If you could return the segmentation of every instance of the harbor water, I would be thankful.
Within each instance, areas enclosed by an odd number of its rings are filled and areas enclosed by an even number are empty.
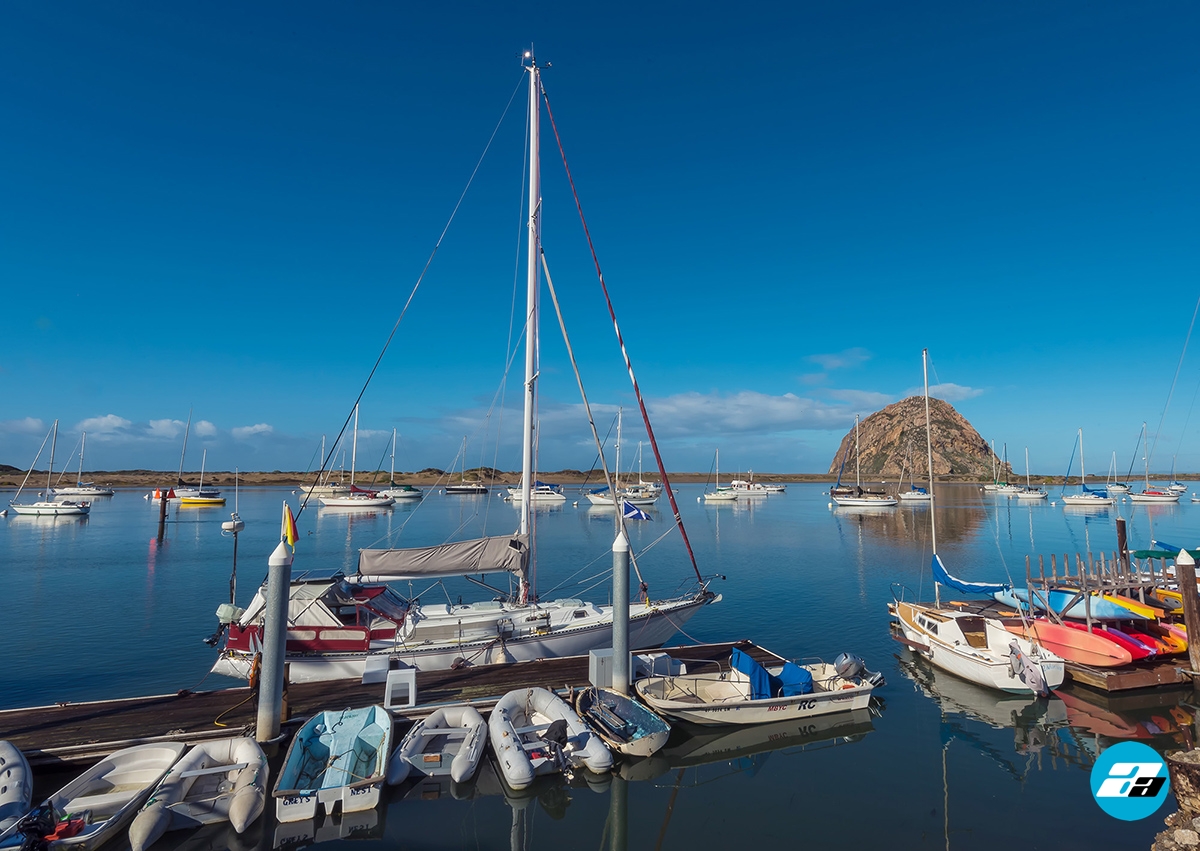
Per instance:
[[[1100,751],[1122,740],[1139,740],[1162,752],[1191,745],[1197,713],[1191,688],[1108,695],[1074,684],[1043,700],[991,693],[927,667],[890,637],[887,605],[900,585],[908,598],[932,599],[929,505],[905,504],[889,509],[832,508],[825,485],[791,484],[786,493],[704,505],[698,484],[677,487],[679,506],[701,571],[724,599],[698,613],[672,643],[748,640],[795,660],[854,652],[888,678],[872,711],[801,722],[676,733],[663,753],[609,777],[543,781],[521,795],[507,794],[487,770],[469,788],[433,783],[390,790],[378,811],[312,825],[278,827],[266,817],[243,838],[226,828],[168,835],[157,847],[293,847],[354,839],[354,848],[651,848],[658,849],[844,847],[1003,849],[1148,848],[1174,801],[1141,822],[1120,822],[1101,812],[1089,790],[1089,769]],[[216,652],[202,641],[216,629],[215,609],[229,600],[234,541],[220,529],[234,507],[232,491],[224,508],[171,508],[162,542],[157,539],[158,507],[139,489],[98,500],[87,518],[6,517],[0,524],[0,576],[9,595],[7,659],[0,667],[0,709],[239,685],[208,673]],[[1097,511],[985,494],[973,485],[938,488],[938,551],[950,571],[963,579],[1024,583],[1026,555],[1067,556],[1115,551],[1117,518],[1126,519],[1130,548],[1148,547],[1152,538],[1195,546],[1200,504],[1136,505],[1126,502]],[[325,509],[311,502],[300,515],[293,575],[354,572],[359,548],[426,545],[515,529],[518,512],[496,495],[451,496],[429,488],[425,499],[375,511]],[[614,517],[569,490],[566,505],[535,511],[536,585],[542,599],[573,597],[608,604]],[[283,502],[299,511],[299,496],[284,487],[241,490],[236,507],[246,525],[237,542],[236,602],[244,606],[265,576],[267,557],[278,541]],[[646,521],[629,521],[632,550],[652,596],[670,596],[695,577],[664,496]],[[428,603],[482,599],[489,592],[463,581],[399,589]],[[492,576],[493,587],[505,592],[508,580]]]

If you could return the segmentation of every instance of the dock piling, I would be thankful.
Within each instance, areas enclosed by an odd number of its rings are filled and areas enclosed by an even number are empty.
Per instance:
[[[623,695],[628,695],[631,678],[630,665],[629,630],[629,576],[630,546],[622,528],[620,527],[612,548],[613,561],[613,689]]]
[[[1189,638],[1188,649],[1190,667],[1193,672],[1200,671],[1200,641],[1195,640],[1200,634],[1200,597],[1197,593],[1195,560],[1185,549],[1175,557],[1176,577],[1182,598],[1185,624]],[[1193,673],[1193,685],[1200,689],[1200,684]]]
[[[256,729],[256,741],[266,742],[278,736],[281,728],[281,716],[283,704],[283,686],[288,607],[292,557],[285,542],[281,541],[270,556],[267,589],[267,605],[264,613],[262,663]]]

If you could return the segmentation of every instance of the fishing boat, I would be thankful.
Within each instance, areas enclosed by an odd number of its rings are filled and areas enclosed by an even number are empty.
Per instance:
[[[388,757],[391,751],[392,717],[383,706],[371,706],[366,708],[319,712],[312,716],[295,735],[289,747],[274,790],[277,820],[283,823],[315,818],[319,809],[328,817],[339,802],[342,814],[371,810],[379,803]]]
[[[883,684],[882,675],[868,672],[857,657],[844,653],[832,664],[821,662],[798,664],[791,661],[765,666],[735,646],[727,665],[714,663],[714,669],[692,670],[680,674],[640,678],[633,684],[638,696],[659,714],[702,725],[742,725],[778,721],[785,717],[799,719],[867,708],[873,688]]]
[[[561,772],[572,767],[583,767],[595,773],[606,773],[613,765],[612,754],[602,741],[564,700],[546,689],[534,687],[510,691],[497,702],[488,719],[489,739],[501,773],[507,785],[517,791],[532,785],[535,776]]]
[[[4,833],[29,812],[32,800],[32,775],[29,764],[21,751],[9,741],[0,739],[0,834]]]
[[[405,781],[412,772],[429,776],[449,775],[454,783],[464,783],[475,775],[487,741],[487,725],[480,713],[473,707],[466,705],[440,707],[411,728],[389,758],[387,770],[387,784],[397,785]]]
[[[200,473],[200,483],[195,493],[185,492],[181,495],[179,491],[175,491],[181,506],[201,507],[208,506],[223,506],[226,502],[225,498],[215,491],[206,492],[203,484],[206,461],[206,448],[202,454],[202,463]]]
[[[859,415],[855,414],[855,429],[856,485],[853,491],[848,493],[836,492],[831,492],[832,499],[839,506],[880,507],[892,507],[898,504],[898,499],[884,493],[865,491],[861,485],[861,475],[859,433]]]
[[[319,504],[324,507],[349,508],[379,508],[391,506],[396,502],[393,497],[384,495],[376,491],[360,488],[355,485],[358,422],[359,414],[357,403],[354,408],[354,422],[352,442],[351,467],[349,492],[341,494],[329,494],[319,496]]]
[[[579,691],[574,700],[577,713],[605,742],[612,749],[626,756],[646,757],[661,749],[667,742],[671,729],[670,725],[658,715],[633,699],[610,689],[588,687]]]
[[[1079,493],[1069,494],[1065,492],[1067,481],[1070,475],[1070,461],[1064,482],[1063,491],[1060,498],[1064,505],[1081,506],[1103,506],[1112,505],[1115,500],[1109,495],[1107,490],[1093,490],[1086,485],[1086,469],[1084,455],[1082,432],[1080,427],[1077,436],[1077,440],[1081,462],[1081,489]]]
[[[84,453],[86,445],[86,431],[81,433],[79,467],[76,486],[56,487],[55,492],[60,495],[93,497],[106,496],[113,496],[115,492],[111,486],[98,486],[93,482],[83,482]]]
[[[1010,634],[1000,620],[941,605],[940,596],[942,584],[969,594],[989,595],[1011,589],[1011,585],[997,585],[959,580],[947,572],[937,552],[936,511],[930,511],[931,544],[935,599],[933,605],[906,601],[898,597],[888,606],[889,612],[896,619],[904,642],[936,666],[977,684],[1007,692],[1045,695],[1062,684],[1065,674],[1064,660],[1040,645]],[[929,467],[932,472],[932,442],[928,398],[928,351],[923,349],[923,366],[925,389],[927,448]],[[931,473],[929,488],[934,493],[934,481]]]
[[[150,799],[134,818],[128,830],[131,851],[143,851],[152,845],[166,832],[228,821],[239,835],[262,814],[265,806],[268,771],[267,760],[260,746],[250,737],[230,737],[196,744],[172,767],[155,789]]]
[[[1026,485],[1017,492],[1018,499],[1033,500],[1045,500],[1047,496],[1045,489],[1032,487],[1030,483],[1030,477],[1028,453],[1028,447],[1025,448],[1026,470]]]
[[[166,773],[178,760],[186,748],[183,743],[165,742],[139,745],[116,751],[85,771],[0,835],[0,847],[4,847],[19,834],[39,848],[89,851],[116,837],[134,816]]]
[[[704,502],[728,502],[737,501],[739,493],[731,487],[721,487],[719,484],[719,448],[714,453],[714,467],[715,471],[714,484],[714,489],[710,491],[706,489],[703,495]]]
[[[592,649],[613,646],[613,607],[570,597],[540,601],[531,578],[535,561],[531,500],[520,499],[519,526],[513,533],[423,547],[360,550],[356,574],[297,579],[290,585],[285,659],[293,682],[361,677],[368,663],[394,659],[424,670],[587,654]],[[655,597],[645,591],[629,603],[629,649],[655,648],[669,640],[701,609],[720,600],[696,566],[661,457],[655,453],[678,531],[689,551],[696,584],[669,597]],[[247,679],[255,655],[261,647],[266,598],[266,587],[260,587],[245,611],[223,604],[218,615],[220,630],[213,644],[223,643],[213,672]],[[487,597],[477,602],[433,604],[431,591],[422,590],[422,600],[405,598],[386,583],[410,580],[430,584],[461,576],[482,584],[488,572],[515,580],[513,591],[487,586]],[[537,375],[537,322],[527,328],[522,471],[523,487],[529,495],[534,492],[534,446]],[[540,68],[530,60],[530,174],[538,174]],[[536,315],[539,272],[539,216],[529,219],[528,314]],[[529,210],[542,211],[537,180],[531,179]],[[653,449],[653,432],[644,418]]]
[[[51,480],[58,424],[56,419],[47,435],[21,485],[10,501],[10,508],[16,515],[33,516],[76,516],[87,515],[90,511],[90,503],[83,501],[59,500],[53,499],[53,490],[51,486]],[[50,458],[48,466],[45,498],[31,503],[21,503],[17,501],[31,475],[47,439],[51,442]]]

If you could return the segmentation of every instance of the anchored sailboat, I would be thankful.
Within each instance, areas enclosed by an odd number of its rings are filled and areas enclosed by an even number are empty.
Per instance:
[[[46,438],[40,448],[28,473],[10,503],[11,510],[19,515],[52,516],[87,515],[90,511],[90,505],[87,501],[80,502],[64,500],[58,501],[53,499],[54,492],[51,486],[53,463],[57,434],[58,420],[55,420],[50,433],[46,437],[51,441],[51,449],[47,475],[47,483],[43,500],[23,504],[16,501],[33,471],[33,467],[45,446]]]
[[[859,415],[855,414],[855,430],[856,486],[852,493],[832,492],[832,499],[838,506],[879,507],[892,507],[898,504],[898,499],[884,493],[864,491],[861,484],[859,430]]]
[[[525,384],[520,525],[512,534],[417,548],[360,550],[357,574],[291,583],[286,658],[294,682],[362,676],[368,665],[387,667],[393,659],[425,670],[580,654],[612,644],[614,607],[572,599],[539,601],[532,580],[532,505],[535,485],[534,454],[538,336],[537,308],[539,284],[541,194],[539,166],[540,67],[528,56],[530,159]],[[698,587],[669,599],[652,599],[645,590],[628,604],[630,649],[660,646],[702,608],[720,600],[696,570]],[[218,616],[226,633],[224,646],[213,669],[217,673],[246,678],[261,642],[267,590],[260,588],[246,610],[223,606]],[[432,583],[451,577],[468,577],[480,585],[486,572],[511,574],[517,581],[516,594],[498,594],[489,586],[488,599],[475,603],[422,604],[402,596],[385,582],[409,579]],[[661,459],[660,472],[670,493]],[[641,393],[633,384],[642,409]],[[672,512],[679,517],[672,495]],[[686,534],[677,520],[685,545]]]
[[[114,491],[111,486],[98,486],[93,482],[83,482],[84,455],[86,444],[86,430],[81,434],[79,467],[76,485],[56,488],[56,493],[62,495],[96,497],[101,496],[114,496]]]

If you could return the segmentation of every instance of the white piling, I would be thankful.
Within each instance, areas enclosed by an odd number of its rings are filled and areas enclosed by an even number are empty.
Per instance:
[[[613,560],[613,689],[621,694],[628,694],[630,681],[629,620],[629,575],[630,547],[623,530],[619,529],[612,548]]]
[[[256,732],[256,741],[265,742],[278,736],[280,731],[283,696],[283,682],[291,567],[293,558],[286,545],[282,540],[270,556],[267,595],[263,632],[263,644]]]

